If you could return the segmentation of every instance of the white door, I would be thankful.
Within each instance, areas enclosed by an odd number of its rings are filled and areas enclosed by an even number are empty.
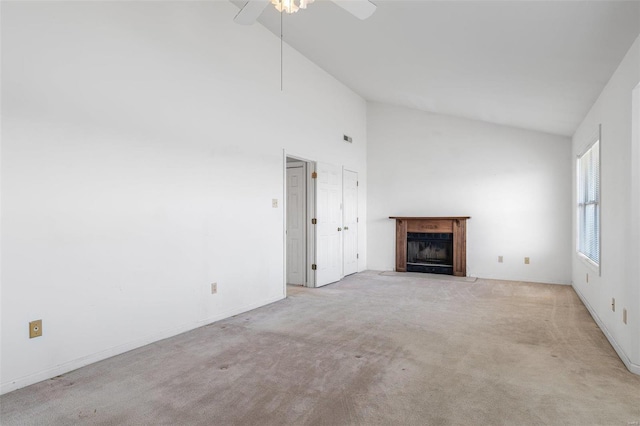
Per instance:
[[[316,217],[317,221],[316,230],[316,287],[339,281],[342,277],[342,212],[341,208],[342,196],[342,167],[317,162],[316,170],[317,174],[316,183]]]
[[[305,209],[306,203],[306,183],[305,178],[306,174],[305,170],[306,168],[304,163],[294,163],[287,166],[286,174],[287,178],[287,226],[286,230],[287,254],[287,284],[305,285],[306,263],[306,232],[305,221],[306,213]]]
[[[349,275],[358,272],[358,173],[344,169],[343,174],[343,269],[343,275]]]

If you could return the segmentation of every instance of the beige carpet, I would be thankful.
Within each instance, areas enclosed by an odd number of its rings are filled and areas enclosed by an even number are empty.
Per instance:
[[[627,371],[570,287],[483,280],[470,283],[383,275],[373,271],[348,277],[339,283],[318,289],[289,287],[289,299],[130,352],[0,397],[2,425],[149,424],[192,425],[628,425],[640,421],[640,377]]]
[[[477,281],[477,277],[458,277],[450,275],[438,274],[411,272],[384,271],[379,273],[380,275],[387,276],[406,278],[408,277],[426,279],[440,281],[446,281],[469,282],[473,282]]]

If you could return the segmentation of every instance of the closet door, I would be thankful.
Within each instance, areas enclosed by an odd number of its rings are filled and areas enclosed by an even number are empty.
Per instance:
[[[343,174],[343,269],[344,276],[358,272],[358,173],[344,169]]]
[[[306,285],[306,235],[307,229],[305,225],[306,219],[306,163],[288,163],[286,171],[287,187],[286,191],[287,203],[286,243],[287,247],[287,284]]]
[[[343,258],[342,251],[342,167],[321,163],[316,164],[316,217],[317,221],[316,228],[316,287],[339,281],[342,277]]]

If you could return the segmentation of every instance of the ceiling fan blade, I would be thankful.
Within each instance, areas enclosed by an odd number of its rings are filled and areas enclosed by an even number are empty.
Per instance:
[[[245,5],[238,13],[234,18],[234,22],[243,25],[250,25],[254,23],[269,3],[269,0],[249,0]]]
[[[331,0],[336,4],[344,9],[359,19],[364,20],[370,17],[375,11],[377,6],[368,0]]]

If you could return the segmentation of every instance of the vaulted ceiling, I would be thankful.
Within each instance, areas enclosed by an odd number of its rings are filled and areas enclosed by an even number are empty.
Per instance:
[[[640,32],[640,1],[455,1],[413,1],[373,0],[378,9],[369,20],[360,21],[331,2],[319,0],[297,14],[283,15],[283,40],[366,99],[440,113],[563,135],[571,136]],[[269,5],[258,21],[275,34],[280,35],[280,14]]]

